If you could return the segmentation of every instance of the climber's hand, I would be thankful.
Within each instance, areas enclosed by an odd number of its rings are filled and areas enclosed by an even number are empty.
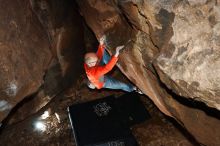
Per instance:
[[[115,55],[117,58],[120,52],[124,47],[124,45],[116,47],[116,51]]]
[[[87,86],[91,89],[95,89],[95,86],[89,81],[87,81]]]
[[[106,40],[106,36],[104,34],[99,40],[100,45],[103,45],[104,44]]]

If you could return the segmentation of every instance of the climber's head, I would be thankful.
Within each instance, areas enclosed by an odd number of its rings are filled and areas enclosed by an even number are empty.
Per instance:
[[[90,67],[92,67],[96,65],[98,61],[98,57],[97,57],[96,53],[90,52],[91,53],[86,53],[84,57],[84,62]]]

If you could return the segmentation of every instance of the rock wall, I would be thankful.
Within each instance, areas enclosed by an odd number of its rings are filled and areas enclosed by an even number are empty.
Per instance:
[[[193,135],[201,143],[206,145],[215,146],[220,145],[220,133],[217,127],[220,127],[219,106],[220,100],[219,96],[220,86],[219,82],[220,76],[219,43],[220,21],[220,2],[217,0],[178,0],[174,1],[158,0],[104,0],[100,1],[96,0],[77,0],[80,12],[98,39],[103,35],[107,36],[106,44],[109,50],[113,53],[116,46],[124,44],[125,48],[120,55],[118,66],[123,73],[147,95],[148,95],[161,111],[167,115],[173,117]]]
[[[31,7],[43,26],[47,33],[48,37],[50,41],[51,47],[53,54],[56,58],[60,66],[64,86],[68,86],[68,84],[73,84],[76,80],[76,76],[79,76],[81,73],[83,68],[82,66],[84,50],[84,28],[82,19],[78,12],[76,8],[76,4],[71,0],[64,1],[56,0],[30,0]]]
[[[82,19],[77,10],[74,1],[69,0],[65,1],[53,0],[10,0],[6,1],[0,1],[0,20],[0,74],[0,121],[4,120],[11,124],[23,120],[32,114],[37,112],[49,102],[57,94],[69,86],[73,84],[82,73],[83,51],[84,50],[83,25]],[[14,107],[14,109],[8,117],[7,116]]]
[[[47,36],[42,26],[38,20],[33,14],[30,8],[29,0],[20,1],[16,1],[10,0],[7,1],[1,0],[0,11],[0,61],[0,98],[0,121],[2,121],[8,114],[13,107],[27,96],[36,92],[43,82],[43,77],[46,70],[52,58],[51,52],[49,48],[50,44]]]
[[[220,134],[219,130],[220,124],[220,97],[220,68],[219,64],[220,26],[220,0],[157,0],[76,0],[80,13],[97,38],[106,35],[107,39],[106,44],[109,51],[114,53],[116,46],[124,44],[125,48],[120,55],[118,66],[121,71],[152,100],[159,109],[165,114],[174,118],[192,134],[200,143],[211,146],[216,146],[220,145]],[[0,121],[2,121],[16,105],[26,97],[40,90],[37,99],[17,111],[19,116],[10,121],[15,122],[24,118],[40,109],[52,99],[51,94],[56,93],[74,82],[81,73],[83,65],[84,37],[83,23],[77,11],[73,0],[62,1],[58,0],[8,0],[6,1],[0,0],[0,82]],[[23,111],[28,110],[31,106],[29,105],[36,105],[28,113]]]

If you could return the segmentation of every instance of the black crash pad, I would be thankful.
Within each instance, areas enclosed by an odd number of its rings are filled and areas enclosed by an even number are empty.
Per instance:
[[[73,106],[68,107],[69,116],[74,135],[77,146],[136,146],[137,144],[135,139],[130,130],[130,128],[132,125],[140,123],[150,118],[149,114],[142,103],[139,97],[136,93],[128,93],[116,98],[112,95],[104,98],[84,103],[77,104],[71,105]]]

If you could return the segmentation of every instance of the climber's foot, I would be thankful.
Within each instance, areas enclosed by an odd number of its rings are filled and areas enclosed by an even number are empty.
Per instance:
[[[144,94],[143,93],[139,88],[135,87],[134,86],[134,91],[140,94]]]

